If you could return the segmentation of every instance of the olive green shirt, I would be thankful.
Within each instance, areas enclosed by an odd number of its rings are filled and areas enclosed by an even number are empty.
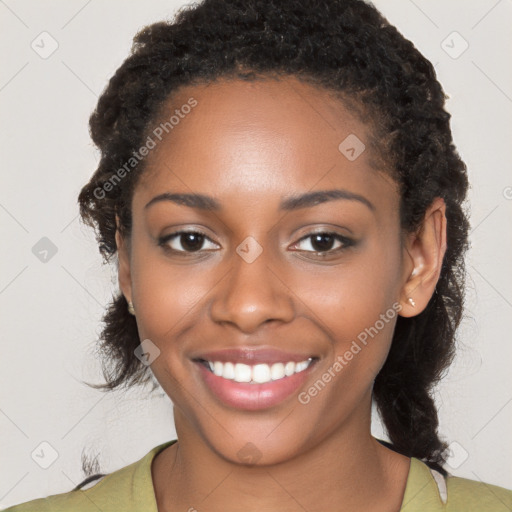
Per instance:
[[[173,439],[154,448],[140,460],[107,475],[85,486],[81,489],[34,500],[8,508],[6,512],[158,512],[152,478],[151,469],[152,460],[160,451],[177,441]],[[403,501],[400,512],[512,512],[512,492],[503,488],[457,477],[450,476],[445,481],[439,473],[433,472],[420,460],[412,458]]]

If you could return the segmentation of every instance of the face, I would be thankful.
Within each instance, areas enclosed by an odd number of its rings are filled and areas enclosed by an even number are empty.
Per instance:
[[[343,432],[370,436],[371,386],[388,353],[406,276],[399,221],[399,197],[394,181],[370,165],[373,158],[368,128],[350,115],[341,102],[322,90],[290,78],[257,82],[225,81],[182,89],[169,104],[164,120],[176,117],[164,131],[158,121],[150,135],[155,144],[146,158],[146,171],[135,190],[132,204],[133,226],[129,248],[120,249],[120,282],[123,293],[134,305],[141,340],[150,340],[151,370],[173,402],[178,436],[187,436],[223,458],[239,463],[250,460],[261,465],[284,461]]]

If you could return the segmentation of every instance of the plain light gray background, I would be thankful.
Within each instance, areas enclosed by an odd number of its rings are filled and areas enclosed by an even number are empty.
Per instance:
[[[94,170],[99,157],[88,136],[88,119],[104,86],[129,52],[132,37],[143,25],[170,17],[185,2],[156,0],[142,2],[83,0],[0,0],[0,53],[1,164],[0,215],[1,224],[0,325],[2,343],[0,413],[1,441],[0,507],[70,490],[83,479],[80,456],[84,446],[90,456],[98,453],[102,472],[113,471],[139,459],[157,444],[175,438],[171,403],[164,394],[146,398],[147,389],[106,395],[82,385],[80,380],[99,381],[101,372],[93,351],[104,308],[117,286],[115,269],[102,265],[92,231],[79,223],[76,197]],[[511,363],[512,255],[511,222],[512,198],[511,151],[512,139],[511,0],[378,0],[375,4],[434,64],[449,100],[455,142],[469,169],[472,229],[466,318],[461,326],[458,358],[437,392],[442,434],[452,443],[451,473],[512,489],[511,453],[512,387]],[[43,263],[32,251],[43,236],[51,240],[57,251]],[[54,450],[57,458],[46,470],[40,466],[51,463]],[[382,430],[376,418],[374,432],[378,435]],[[46,454],[38,459],[33,453]]]

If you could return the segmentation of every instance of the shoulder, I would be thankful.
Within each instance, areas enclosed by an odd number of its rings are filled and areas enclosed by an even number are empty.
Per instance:
[[[56,494],[26,502],[8,509],[3,512],[88,512],[94,510],[113,510],[112,505],[124,505],[124,497],[136,463],[109,474],[81,489],[59,494]]]
[[[401,511],[406,512],[483,512],[510,512],[512,508],[512,491],[490,484],[454,476],[443,477],[440,473],[432,470],[420,460],[412,458],[410,471],[402,504]]]
[[[446,480],[447,484],[448,500],[447,512],[462,510],[466,512],[480,511],[484,510],[488,512],[505,512],[512,511],[512,491],[501,487],[481,482],[453,476],[449,476]]]
[[[100,479],[88,483],[80,489],[33,500],[8,508],[3,512],[89,512],[121,510],[125,512],[144,510],[146,512],[157,512],[154,490],[151,474],[151,463],[156,454],[175,441],[170,441],[155,447],[141,459],[131,464],[104,476]]]

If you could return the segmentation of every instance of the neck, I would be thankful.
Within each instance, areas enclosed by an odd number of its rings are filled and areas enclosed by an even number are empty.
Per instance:
[[[227,460],[214,451],[208,444],[189,427],[183,429],[179,412],[175,417],[179,441],[162,452],[154,459],[152,471],[159,512],[175,510],[202,510],[230,512],[243,508],[247,510],[279,510],[287,511],[310,510],[335,510],[341,507],[345,512],[358,511],[399,511],[405,489],[409,468],[410,460],[382,446],[370,433],[370,414],[362,429],[361,422],[354,426],[349,423],[325,438],[320,443],[281,463],[262,466],[249,466]]]

